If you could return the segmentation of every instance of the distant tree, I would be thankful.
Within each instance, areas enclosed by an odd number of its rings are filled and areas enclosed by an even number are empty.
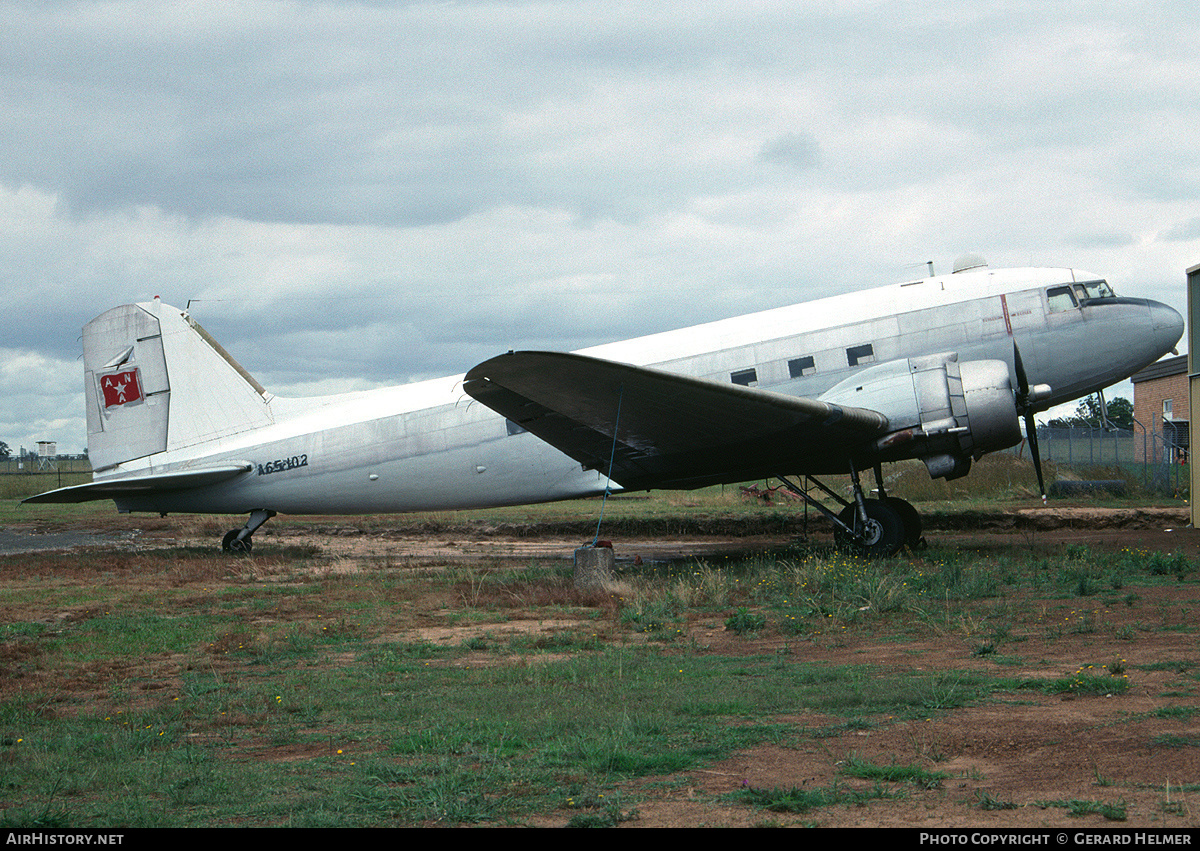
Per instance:
[[[1073,415],[1069,417],[1051,419],[1047,424],[1052,427],[1100,428],[1103,424],[1100,414],[1100,405],[1098,397],[1094,395],[1080,400]],[[1133,404],[1125,397],[1118,397],[1107,401],[1106,410],[1108,423],[1118,428],[1129,430],[1133,429]]]
[[[9,447],[6,442],[0,440],[0,459],[7,459],[11,454]]]
[[[1134,428],[1134,409],[1131,401],[1123,397],[1116,397],[1107,403],[1107,415],[1110,422],[1120,428],[1130,430]]]

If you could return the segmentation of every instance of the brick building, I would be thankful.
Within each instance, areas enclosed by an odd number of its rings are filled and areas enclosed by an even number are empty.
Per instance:
[[[1190,418],[1190,399],[1187,354],[1161,359],[1130,378],[1134,386],[1134,416],[1149,437],[1145,451],[1153,456],[1151,460],[1181,460],[1188,446],[1188,426]],[[1135,441],[1135,460],[1144,461],[1142,441]]]

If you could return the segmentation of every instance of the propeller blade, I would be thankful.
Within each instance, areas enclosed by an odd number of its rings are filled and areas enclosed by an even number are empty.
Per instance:
[[[1033,413],[1029,412],[1025,416],[1025,429],[1036,474],[1040,493],[1045,504],[1047,499],[1037,435],[1037,429]]]
[[[1038,482],[1039,490],[1045,505],[1047,498],[1037,436],[1037,429],[1034,417],[1032,394],[1019,349],[1014,339],[1013,347],[1014,351],[1014,365],[1018,387],[1018,393],[1016,401],[1018,410],[1024,415],[1025,430]]]
[[[1019,349],[1014,339],[1013,347],[1014,353],[1014,363],[1017,381],[1018,382],[1019,402],[1022,406],[1026,405],[1029,392],[1029,385]]]

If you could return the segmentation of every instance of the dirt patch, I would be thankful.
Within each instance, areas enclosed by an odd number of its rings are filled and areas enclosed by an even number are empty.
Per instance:
[[[814,736],[793,747],[762,746],[688,776],[691,783],[686,801],[676,793],[638,807],[644,826],[672,826],[680,824],[731,825],[747,822],[743,807],[714,805],[713,798],[745,789],[869,789],[872,783],[847,777],[841,769],[851,756],[876,765],[916,765],[946,776],[928,788],[916,784],[899,788],[900,799],[824,807],[809,814],[757,814],[757,822],[808,823],[828,827],[1096,827],[1113,826],[1200,827],[1200,797],[1193,788],[1200,773],[1198,728],[1190,713],[1163,717],[1164,690],[1177,688],[1180,671],[1200,668],[1196,645],[1190,638],[1161,634],[1141,637],[1126,652],[1134,684],[1126,693],[1069,697],[1019,693],[984,706],[970,706],[916,720],[873,718],[871,728]],[[893,670],[979,671],[979,661],[972,658],[970,643],[957,636],[902,644],[878,643],[849,636],[831,646],[802,646],[791,651],[797,658],[832,664],[870,664]],[[1021,657],[1039,660],[1036,666],[1001,669],[1007,677],[1069,677],[1079,659],[1098,658],[1106,639],[1081,635],[1044,642],[1022,638]],[[1127,816],[1117,823],[1098,813],[1070,815],[1071,801],[1113,805]],[[802,713],[790,719],[798,727],[815,731],[835,729],[845,719]],[[1102,610],[1107,635],[1134,619],[1119,610]],[[1175,707],[1199,708],[1191,692],[1164,701]],[[778,652],[784,642],[761,639],[754,643],[758,653]],[[1147,659],[1158,665],[1175,659],[1178,670],[1140,670]],[[1177,603],[1176,597],[1166,595],[1152,604]],[[644,790],[653,784],[636,783],[629,790]]]
[[[287,517],[266,524],[253,536],[257,548],[270,542],[319,547],[323,553],[336,557],[391,559],[399,567],[418,559],[425,563],[442,559],[455,562],[493,558],[571,558],[575,548],[590,544],[596,532],[595,520],[518,523],[421,520],[402,515],[363,522],[354,517]],[[980,534],[1001,544],[1113,543],[1123,540],[1155,546],[1175,544],[1161,536],[1188,532],[1189,508],[1111,508],[1062,504],[1005,510],[925,511],[922,518],[929,541],[967,542]],[[806,519],[798,514],[740,518],[715,516],[632,523],[618,519],[605,524],[602,537],[618,542],[619,559],[669,560],[698,555],[739,555],[802,540],[827,541],[831,527],[815,512]],[[95,515],[74,524],[36,519],[0,527],[0,553],[51,551],[91,545],[135,549],[144,541],[156,546],[166,543],[204,547],[216,545],[231,521],[217,516],[185,519],[120,515]]]

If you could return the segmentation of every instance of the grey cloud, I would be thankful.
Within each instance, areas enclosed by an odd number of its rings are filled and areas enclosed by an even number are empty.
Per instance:
[[[819,144],[811,135],[802,133],[786,133],[765,144],[757,157],[762,162],[786,165],[801,170],[815,167],[820,163],[821,153]]]
[[[1131,294],[1200,233],[1188,210],[1199,192],[1189,141],[1199,102],[1192,7],[1163,0],[1114,9],[1106,5],[972,2],[798,4],[763,0],[732,4],[609,2],[267,2],[164,4],[149,2],[0,2],[0,283],[8,303],[37,302],[39,309],[0,317],[3,345],[71,366],[81,325],[105,308],[159,294],[180,306],[195,297],[197,317],[260,377],[289,387],[315,383],[336,371],[347,381],[387,382],[457,372],[509,345],[569,349],[899,279],[931,256],[942,270],[967,249],[1002,262],[1078,265],[1100,273],[1138,269]]]
[[[1184,242],[1200,240],[1200,215],[1174,224],[1167,228],[1159,235],[1162,240],[1170,242]]]

